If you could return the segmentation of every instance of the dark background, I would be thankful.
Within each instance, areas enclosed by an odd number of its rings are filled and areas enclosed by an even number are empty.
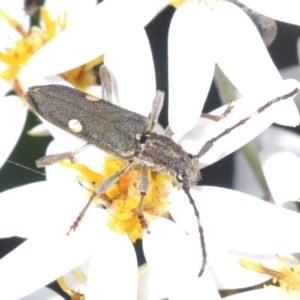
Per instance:
[[[174,11],[173,7],[169,7],[157,17],[147,26],[146,30],[150,40],[155,62],[157,86],[157,89],[165,91],[167,95],[168,86],[167,65],[167,41],[168,27]],[[33,114],[29,113],[27,119],[26,124],[21,137],[15,148],[10,155],[9,160],[44,173],[44,169],[36,169],[35,160],[44,155],[46,148],[52,137],[34,138],[29,136],[25,133],[33,127],[38,124],[38,120]],[[297,39],[300,35],[300,27],[280,22],[277,22],[278,28],[277,38],[269,48],[270,55],[279,69],[298,64],[297,52],[296,45]],[[8,162],[0,169],[0,192],[33,182],[46,180],[44,176],[35,173],[29,170],[12,164]],[[232,183],[232,174],[233,154],[204,169],[202,185],[213,185],[230,188]],[[12,238],[0,240],[0,257],[2,257],[25,240],[15,237]],[[212,85],[204,110],[206,112],[221,105],[216,88]],[[167,118],[167,100],[160,118],[160,122],[165,128],[168,123]],[[144,262],[143,256],[140,252],[140,243],[137,243],[140,264]],[[54,283],[50,286],[55,287],[57,283]],[[294,131],[298,131],[297,127]]]

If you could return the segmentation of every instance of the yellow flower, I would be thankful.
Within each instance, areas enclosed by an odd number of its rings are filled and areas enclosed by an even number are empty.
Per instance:
[[[12,40],[14,47],[7,47],[5,52],[0,52],[0,61],[8,66],[0,73],[0,78],[12,84],[13,88],[20,97],[24,94],[18,80],[18,74],[21,68],[26,65],[29,58],[55,36],[55,35],[67,27],[67,15],[65,11],[58,15],[55,21],[52,21],[48,13],[44,7],[40,7],[40,15],[42,28],[35,26],[31,28],[30,33],[26,33],[18,23],[18,22],[9,17],[4,11],[0,10],[0,17],[5,20],[8,24],[20,34],[20,40]],[[77,88],[83,91],[86,91],[88,87],[96,83],[96,77],[92,68],[103,61],[103,56],[101,56],[88,63],[61,74],[60,76]]]
[[[134,165],[114,184],[107,189],[104,194],[94,199],[105,206],[110,214],[110,218],[108,222],[108,227],[118,234],[127,233],[131,240],[133,242],[142,237],[143,229],[137,213],[141,197],[139,189],[140,166]],[[153,218],[163,215],[167,212],[167,206],[170,202],[167,197],[175,187],[172,176],[148,169],[147,174],[149,181],[149,187],[146,195],[144,199],[143,212],[144,217],[147,223]],[[93,190],[103,179],[114,174],[122,169],[125,165],[124,161],[118,158],[108,156],[105,160],[102,174],[95,173],[85,166],[80,164],[73,164],[66,162],[61,162],[62,165],[77,170],[80,174],[77,178],[81,180],[85,180],[89,185],[87,197],[90,197]]]

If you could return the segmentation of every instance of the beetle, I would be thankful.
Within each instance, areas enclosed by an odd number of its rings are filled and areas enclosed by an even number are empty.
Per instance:
[[[191,154],[187,152],[179,145],[172,140],[172,130],[168,127],[164,135],[158,134],[152,130],[158,119],[163,103],[164,95],[163,91],[157,91],[149,118],[125,109],[112,103],[112,81],[110,73],[104,64],[100,69],[100,75],[102,82],[102,99],[82,92],[73,88],[60,85],[32,86],[25,94],[25,98],[34,111],[45,119],[64,130],[73,134],[87,141],[86,145],[76,150],[60,154],[45,156],[36,161],[37,167],[44,167],[64,159],[74,161],[74,157],[78,152],[82,151],[92,144],[114,156],[128,160],[124,168],[113,175],[106,178],[97,185],[86,205],[70,228],[69,232],[76,229],[95,197],[102,194],[124,174],[137,159],[141,163],[140,188],[140,203],[137,213],[142,229],[148,229],[142,213],[143,201],[148,189],[148,181],[146,173],[146,167],[174,175],[181,186],[194,210],[197,220],[203,259],[198,277],[203,274],[207,260],[207,256],[203,230],[200,220],[200,215],[189,189],[200,181],[199,158],[211,149],[214,143],[232,130],[242,125],[249,120],[256,114],[262,112],[273,104],[281,100],[287,99],[297,93],[298,89],[270,101],[258,109],[255,113],[250,115],[205,143],[197,154]]]

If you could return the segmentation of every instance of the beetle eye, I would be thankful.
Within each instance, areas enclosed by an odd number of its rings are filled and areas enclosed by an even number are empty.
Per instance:
[[[182,183],[184,179],[185,176],[187,176],[187,173],[186,175],[185,170],[182,170],[182,169],[178,171],[176,175],[176,178],[178,182]]]

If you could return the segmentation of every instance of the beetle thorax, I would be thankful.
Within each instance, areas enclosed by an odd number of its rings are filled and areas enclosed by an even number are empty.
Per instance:
[[[182,176],[188,178],[189,184],[191,186],[196,184],[199,180],[199,166],[197,157],[188,153],[183,150],[181,146],[177,144],[170,138],[166,136],[152,132],[142,137],[141,142],[144,149],[139,156],[140,161],[146,164],[150,168],[159,170],[162,172],[170,173],[176,176],[179,182]]]

